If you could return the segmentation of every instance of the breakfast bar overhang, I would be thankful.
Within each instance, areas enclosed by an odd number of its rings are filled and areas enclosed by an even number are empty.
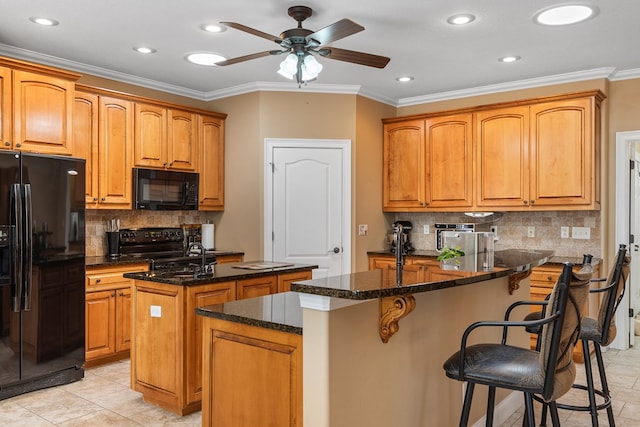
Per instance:
[[[495,252],[495,267],[488,271],[459,271],[449,280],[398,285],[393,281],[385,281],[380,271],[370,271],[293,283],[290,290],[299,293],[302,322],[302,423],[305,427],[400,426],[406,427],[453,426],[458,424],[463,398],[463,384],[446,378],[441,364],[459,348],[462,333],[469,324],[479,320],[501,320],[507,307],[515,301],[529,299],[528,273],[532,268],[545,263],[553,254],[549,251],[504,250]],[[229,314],[244,304],[251,304],[249,299],[197,310],[198,315],[244,323],[242,315]],[[521,394],[497,393],[496,418],[510,415],[522,402]],[[471,335],[470,342],[499,340],[502,330],[498,328]],[[481,394],[473,401],[480,403],[472,408],[470,420],[474,423],[482,419],[485,411]],[[509,337],[511,344],[525,347],[529,345],[529,335],[524,330]],[[204,349],[210,348],[215,360],[215,349],[204,332]],[[264,328],[284,330],[277,321],[266,324]],[[208,390],[203,390],[203,399],[207,399]],[[255,327],[255,319],[246,322]],[[525,311],[513,315],[524,317]],[[487,393],[481,387],[476,393]],[[215,399],[215,389],[210,397]]]

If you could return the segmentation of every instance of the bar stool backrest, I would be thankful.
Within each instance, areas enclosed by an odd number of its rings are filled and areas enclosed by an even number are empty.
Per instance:
[[[598,329],[602,334],[599,345],[607,346],[615,339],[617,331],[615,323],[615,313],[620,302],[624,294],[626,286],[626,280],[629,276],[631,258],[626,249],[626,245],[621,244],[614,263],[608,275],[605,288],[606,290],[602,289],[602,299],[600,305],[598,317]]]
[[[575,366],[573,360],[573,349],[578,339],[583,312],[588,296],[591,273],[576,273],[571,271],[572,264],[567,263],[550,296],[545,317],[550,317],[557,313],[561,314],[559,321],[549,323],[544,325],[541,333],[540,362],[541,372],[545,373],[545,384],[542,396],[545,401],[555,400],[570,390],[575,378]],[[562,302],[561,289],[568,284],[565,306],[561,307]]]

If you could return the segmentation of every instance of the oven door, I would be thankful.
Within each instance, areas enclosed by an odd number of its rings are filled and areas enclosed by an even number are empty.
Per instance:
[[[134,192],[134,208],[146,210],[197,210],[198,204],[198,187],[199,175],[195,173],[157,170],[150,169],[134,168],[133,172]]]

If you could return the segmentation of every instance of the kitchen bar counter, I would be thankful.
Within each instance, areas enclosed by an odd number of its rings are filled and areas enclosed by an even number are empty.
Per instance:
[[[495,268],[490,271],[456,272],[450,279],[396,286],[395,281],[384,279],[380,271],[361,272],[340,276],[292,282],[291,289],[297,293],[303,303],[283,305],[262,297],[201,307],[195,311],[203,321],[203,426],[213,426],[233,417],[234,405],[244,401],[267,408],[286,402],[279,425],[300,425],[303,417],[305,427],[379,426],[400,425],[412,427],[457,425],[462,403],[462,384],[446,378],[441,365],[459,347],[462,333],[469,324],[479,320],[501,320],[508,304],[529,298],[529,274],[532,268],[548,262],[554,254],[549,251],[496,251]],[[236,389],[233,380],[240,377],[256,385],[279,383],[291,386],[272,393],[246,395],[252,386]],[[517,394],[497,393],[496,402],[504,412],[520,406],[521,396]],[[298,343],[292,338],[299,335],[285,313],[301,310],[302,317],[302,342]],[[483,414],[484,390],[479,389],[472,409],[471,420],[477,423]],[[500,330],[474,332],[472,342],[500,340]],[[525,347],[529,344],[528,334],[523,330],[510,334],[510,344]],[[282,363],[281,378],[275,376],[273,366],[265,362],[260,369],[249,369],[276,355]],[[244,365],[238,354],[253,354],[252,363]],[[528,312],[526,307],[512,314],[521,319]],[[510,277],[520,281],[520,287],[510,287]],[[384,337],[382,330],[395,328],[393,333]],[[263,350],[256,350],[256,343],[261,343]],[[295,362],[302,353],[301,363]]]

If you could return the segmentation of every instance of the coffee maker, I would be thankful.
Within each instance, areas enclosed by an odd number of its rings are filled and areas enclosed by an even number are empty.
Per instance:
[[[398,238],[396,230],[400,229],[402,234],[400,238],[401,243],[402,247],[402,253],[406,254],[415,250],[410,240],[410,234],[409,234],[412,229],[412,223],[409,221],[395,221],[393,224],[393,231],[390,237],[391,245],[390,253],[396,253]],[[398,227],[399,224],[402,227]]]

